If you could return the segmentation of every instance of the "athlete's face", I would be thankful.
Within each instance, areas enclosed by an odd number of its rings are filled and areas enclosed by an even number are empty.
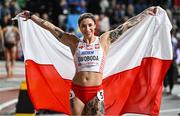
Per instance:
[[[94,36],[95,29],[96,27],[95,22],[90,18],[86,18],[81,21],[79,26],[80,30],[84,36],[86,38],[90,38]]]

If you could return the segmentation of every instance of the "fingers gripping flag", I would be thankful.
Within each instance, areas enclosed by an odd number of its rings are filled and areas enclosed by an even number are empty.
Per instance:
[[[172,60],[172,48],[170,31],[172,27],[165,11],[159,7],[158,8],[156,16],[148,16],[135,26],[126,31],[117,41],[110,46],[110,48],[105,66],[103,78],[103,85],[105,93],[105,111],[107,115],[120,115],[124,113],[138,113],[143,114],[158,115],[159,113],[161,99],[162,83],[167,70]],[[65,113],[66,114],[70,114],[69,97],[70,86],[75,72],[75,68],[72,55],[69,48],[61,43],[48,31],[42,28],[30,20],[26,21],[19,17],[18,21],[21,37],[21,41],[25,59],[26,77],[28,88],[28,92],[36,110],[42,109],[46,109]]]

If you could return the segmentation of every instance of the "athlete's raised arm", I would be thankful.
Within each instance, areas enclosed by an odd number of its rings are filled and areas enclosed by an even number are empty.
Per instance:
[[[110,31],[106,32],[101,36],[104,37],[108,39],[109,43],[111,43],[117,40],[122,33],[123,33],[130,28],[137,24],[141,21],[148,15],[155,15],[156,11],[156,7],[152,6],[154,7],[150,7],[146,9],[141,13],[136,16],[133,17],[128,20],[127,21],[116,28]]]
[[[19,16],[25,18],[25,21],[29,19],[30,19],[43,28],[51,32],[59,41],[68,46],[69,46],[73,47],[71,46],[79,41],[78,40],[77,37],[73,34],[65,32],[61,29],[48,21],[45,20],[33,14],[29,11],[25,10],[27,11],[23,11],[22,14],[21,12]]]

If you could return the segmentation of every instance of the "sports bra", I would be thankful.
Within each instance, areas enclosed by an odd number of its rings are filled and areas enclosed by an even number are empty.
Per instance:
[[[102,74],[104,67],[105,60],[104,57],[104,52],[101,46],[99,39],[100,38],[96,36],[96,38],[94,42],[90,44],[85,43],[83,40],[80,40],[78,44],[77,48],[74,55],[74,60],[76,68],[76,72],[85,71],[101,72]]]
[[[15,43],[16,41],[16,34],[13,30],[13,26],[7,26],[6,28],[7,30],[4,37],[5,41],[5,43]]]

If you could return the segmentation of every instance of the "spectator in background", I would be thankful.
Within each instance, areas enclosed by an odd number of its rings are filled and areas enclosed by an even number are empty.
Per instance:
[[[116,24],[120,23],[120,22],[123,16],[124,18],[125,14],[126,8],[125,4],[116,4],[115,9],[114,7],[113,15],[114,23]]]
[[[177,27],[180,27],[180,16],[179,14],[176,18],[176,23]]]
[[[49,17],[47,13],[43,13],[42,16],[42,18],[48,21],[49,21]]]
[[[137,14],[141,12],[143,10],[149,6],[147,5],[151,5],[147,3],[149,2],[145,0],[134,0],[133,3],[135,10],[136,15]]]
[[[64,15],[69,13],[68,7],[68,3],[67,0],[60,0],[59,2],[59,6],[62,10],[62,14],[64,14]]]
[[[95,35],[100,35],[100,19],[99,15],[94,15],[95,19],[96,27],[95,31]]]
[[[84,0],[80,0],[79,6],[77,8],[78,13],[82,14],[83,13],[87,12],[86,1]]]
[[[134,6],[131,4],[130,3],[127,7],[127,9],[126,16],[129,17],[129,18],[134,16],[135,15],[134,10]]]
[[[15,63],[16,59],[17,47],[19,40],[18,28],[12,25],[11,18],[10,14],[9,14],[5,16],[4,19],[5,27],[3,29],[4,41],[4,45],[5,51],[4,49],[5,59],[6,63],[4,64],[6,65],[7,77],[12,77],[13,75],[13,70]]]
[[[102,14],[103,13],[105,13],[107,8],[109,7],[109,1],[107,0],[101,0],[100,5]]]
[[[1,1],[0,3],[0,25],[2,23],[3,17],[3,6]]]
[[[9,7],[12,18],[13,17],[19,12],[20,12],[20,8],[16,1],[17,0],[11,0],[9,4]]]
[[[67,15],[70,13],[67,0],[59,0],[59,7],[62,11],[63,12],[59,14],[58,17],[58,26],[65,29],[64,30],[67,30],[64,28],[66,28]]]
[[[4,45],[3,47],[4,42],[3,38],[2,27],[0,25],[0,59],[3,59],[4,55],[3,56],[4,50]]]
[[[110,26],[109,17],[108,18],[105,14],[101,13],[103,14],[100,14],[100,18],[99,23],[100,34],[101,34],[109,30],[110,30]]]
[[[68,2],[70,10],[71,13],[74,14],[78,13],[78,9],[77,9],[79,6],[80,0],[68,0]]]
[[[7,14],[11,14],[11,10],[9,9],[10,7],[10,2],[6,1],[3,3],[2,15],[4,18]]]
[[[180,31],[178,31],[177,30],[176,35],[178,41],[176,53],[177,55],[176,62],[178,70],[178,75],[180,78]]]
[[[174,84],[175,76],[177,76],[177,74],[175,74],[175,72],[177,68],[176,62],[177,56],[176,52],[177,50],[177,46],[178,42],[177,44],[177,38],[175,36],[175,30],[172,30],[171,35],[173,36],[171,38],[173,50],[173,60],[167,73],[164,81],[165,93],[166,91],[168,95],[169,94],[172,94],[172,92]],[[167,86],[169,86],[169,91],[167,92]]]

